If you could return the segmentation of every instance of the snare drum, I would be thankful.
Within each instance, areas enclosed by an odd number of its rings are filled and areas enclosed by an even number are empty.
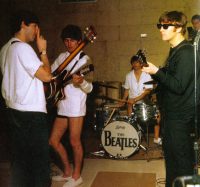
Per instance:
[[[141,132],[137,126],[137,125],[134,126],[129,123],[125,121],[114,121],[110,123],[103,129],[101,136],[101,139],[102,145],[107,153],[116,158],[119,158],[123,159],[128,157],[134,153],[135,151],[139,149],[139,145],[141,140]]]
[[[133,107],[133,111],[135,116],[136,116],[136,120],[140,122],[145,122],[149,121],[153,119],[156,119],[158,112],[157,106],[154,104],[149,104],[141,103],[137,103],[139,104],[135,104]]]

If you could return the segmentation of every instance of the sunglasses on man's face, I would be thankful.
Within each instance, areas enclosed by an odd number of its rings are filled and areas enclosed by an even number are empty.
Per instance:
[[[169,26],[177,26],[173,24],[157,24],[157,28],[160,29],[163,27],[163,29],[166,29],[164,30],[168,29]]]

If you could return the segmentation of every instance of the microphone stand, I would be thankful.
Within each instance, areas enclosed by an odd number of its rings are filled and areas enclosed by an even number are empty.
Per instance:
[[[195,73],[194,82],[194,93],[195,115],[195,122],[194,126],[195,130],[195,138],[193,146],[195,158],[194,173],[194,175],[198,175],[198,153],[199,149],[198,144],[198,116],[197,118],[198,114],[197,101],[197,63],[199,58],[198,57],[198,47],[200,36],[200,32],[198,32],[195,38],[194,42],[193,46],[194,44],[194,61],[195,59],[194,64],[195,62],[194,67],[194,75]]]

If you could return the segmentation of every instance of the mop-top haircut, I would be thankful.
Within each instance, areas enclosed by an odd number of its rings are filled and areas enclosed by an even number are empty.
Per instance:
[[[23,20],[24,24],[28,26],[30,23],[34,23],[39,24],[39,20],[37,16],[32,12],[27,10],[20,10],[12,14],[11,19],[11,34],[13,35],[19,31],[20,31],[21,27],[21,24]]]
[[[165,12],[161,15],[159,19],[159,23],[173,24],[175,27],[176,28],[182,27],[181,33],[184,35],[186,31],[187,19],[186,15],[184,13],[177,11],[172,11],[168,12]]]

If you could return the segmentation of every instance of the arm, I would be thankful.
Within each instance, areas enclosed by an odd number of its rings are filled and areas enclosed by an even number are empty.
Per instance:
[[[78,85],[80,88],[82,90],[86,93],[90,93],[92,91],[93,87],[92,83],[84,79],[85,78],[81,75],[73,74],[72,79],[72,81],[74,85]]]
[[[129,94],[129,89],[125,89],[124,94],[122,98],[122,100],[126,100]]]
[[[185,46],[181,51],[177,53],[174,65],[174,72],[169,71],[169,72],[165,74],[163,71],[159,70],[155,75],[158,79],[160,83],[166,87],[171,91],[175,93],[180,95],[185,92],[185,90],[194,78],[194,58],[193,51],[192,47],[188,48],[188,46]]]
[[[143,99],[149,94],[150,94],[150,93],[152,89],[145,89],[143,93],[140,95],[134,98],[129,99],[129,103],[134,104],[139,101]]]
[[[150,67],[144,67],[143,70],[144,71],[151,74],[154,74],[155,77],[159,82],[160,83],[171,91],[177,94],[181,95],[185,90],[191,82],[193,78],[194,70],[194,61],[193,48],[190,46],[184,46],[177,53],[173,59],[173,64],[174,66],[172,71],[169,70],[166,74],[162,69],[158,69],[154,64],[148,63]]]
[[[40,35],[40,30],[38,27],[38,30],[36,38],[37,46],[40,53],[40,57],[42,62],[43,62],[43,65],[39,67],[40,68],[36,71],[35,76],[36,77],[42,81],[45,82],[50,82],[52,77],[51,72],[51,70],[47,54],[46,55],[47,44],[46,40]]]
[[[93,80],[93,72],[91,72],[87,74],[84,76],[75,74],[71,77],[73,78],[72,81],[74,85],[78,85],[82,91],[86,93],[87,94],[91,92],[93,88],[92,82]],[[82,60],[86,61],[84,60],[88,61],[81,67],[85,67],[87,65],[91,64],[91,61],[89,57],[85,58],[80,59],[81,62],[81,60],[84,61]]]

